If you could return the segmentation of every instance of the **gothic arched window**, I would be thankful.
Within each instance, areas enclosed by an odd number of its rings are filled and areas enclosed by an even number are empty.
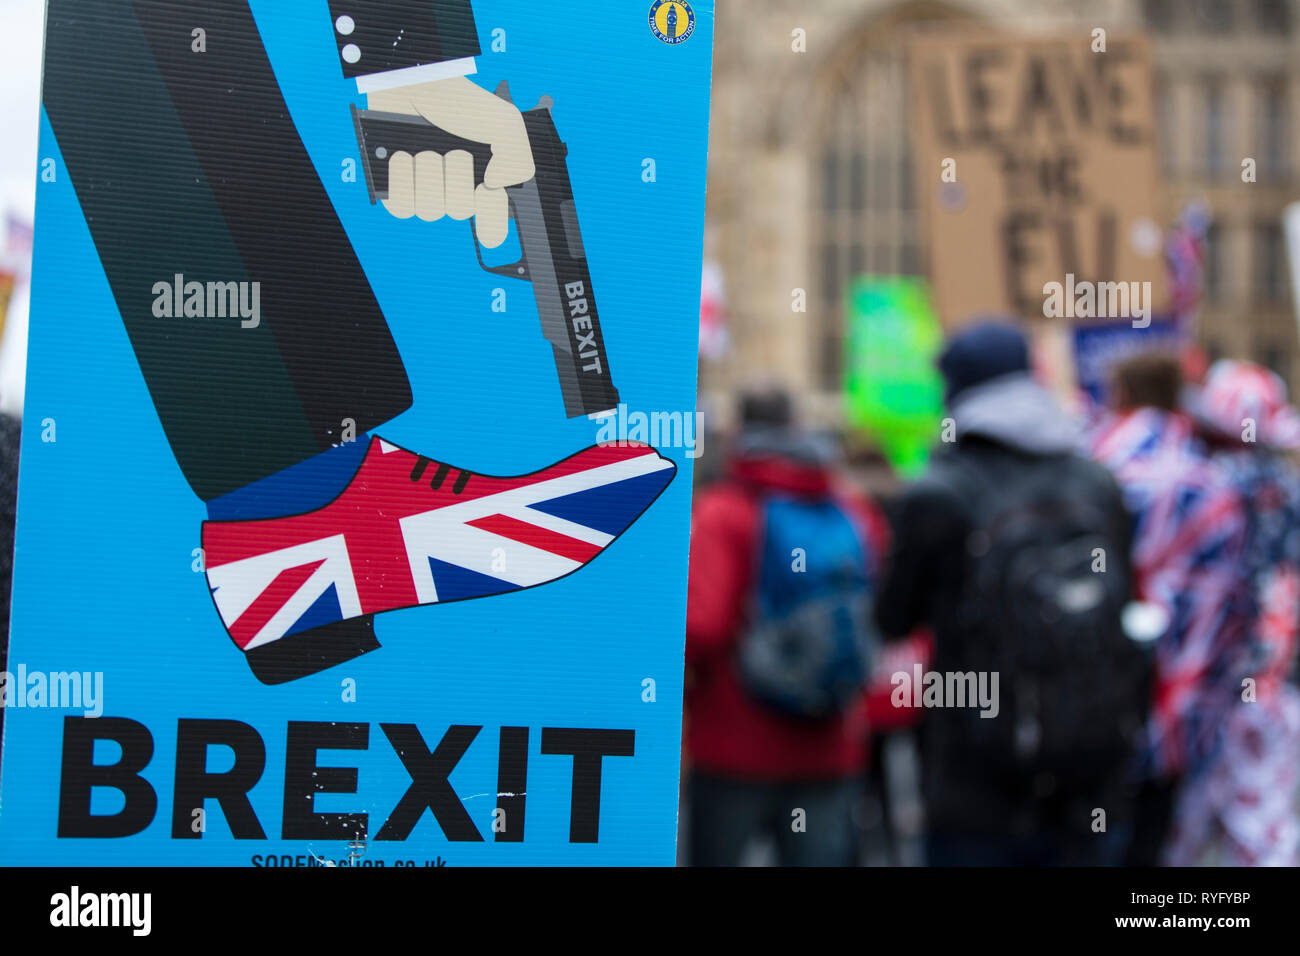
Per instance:
[[[922,268],[906,117],[906,76],[903,46],[897,34],[887,43],[873,30],[871,40],[853,54],[841,57],[826,76],[818,148],[813,151],[813,194],[818,204],[812,219],[811,255],[817,270],[817,300],[820,340],[816,353],[816,381],[827,390],[840,388],[844,322],[844,299],[848,284],[857,275],[918,274]]]

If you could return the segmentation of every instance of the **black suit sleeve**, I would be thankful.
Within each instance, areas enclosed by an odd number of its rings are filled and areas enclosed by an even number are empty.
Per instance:
[[[337,445],[346,418],[360,435],[410,408],[411,389],[392,334],[285,103],[247,0],[135,0],[134,4],[52,0],[47,7],[43,105],[61,152],[60,177],[71,181],[145,383],[180,469],[204,502],[267,477]],[[180,281],[207,283],[209,310],[214,282],[246,283],[260,287],[260,323],[250,328],[231,318],[160,318],[154,313],[155,282]],[[194,53],[188,38],[200,24],[206,31],[206,53]]]
[[[329,4],[335,37],[344,74],[348,78],[475,56],[481,53],[470,0],[330,0]]]

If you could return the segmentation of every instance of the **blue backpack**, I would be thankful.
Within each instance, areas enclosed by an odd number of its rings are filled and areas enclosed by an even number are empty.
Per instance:
[[[748,627],[738,645],[737,662],[741,681],[754,697],[791,717],[821,719],[838,715],[860,695],[868,680],[876,638],[872,608],[873,583],[867,575],[867,545],[851,517],[834,501],[771,496],[761,503],[757,580]]]

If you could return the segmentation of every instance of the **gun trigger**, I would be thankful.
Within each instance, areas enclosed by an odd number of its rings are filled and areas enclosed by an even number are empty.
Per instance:
[[[531,277],[528,272],[525,261],[522,257],[517,262],[493,266],[486,263],[482,256],[482,246],[478,239],[475,225],[471,221],[471,228],[477,260],[483,270],[493,274],[527,281],[531,281]]]

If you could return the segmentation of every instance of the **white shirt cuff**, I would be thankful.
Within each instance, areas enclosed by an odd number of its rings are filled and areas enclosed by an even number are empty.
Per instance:
[[[474,75],[477,71],[475,57],[466,57],[460,59],[450,60],[364,75],[355,77],[358,92],[363,94],[381,91],[414,84],[431,82],[452,77]]]

